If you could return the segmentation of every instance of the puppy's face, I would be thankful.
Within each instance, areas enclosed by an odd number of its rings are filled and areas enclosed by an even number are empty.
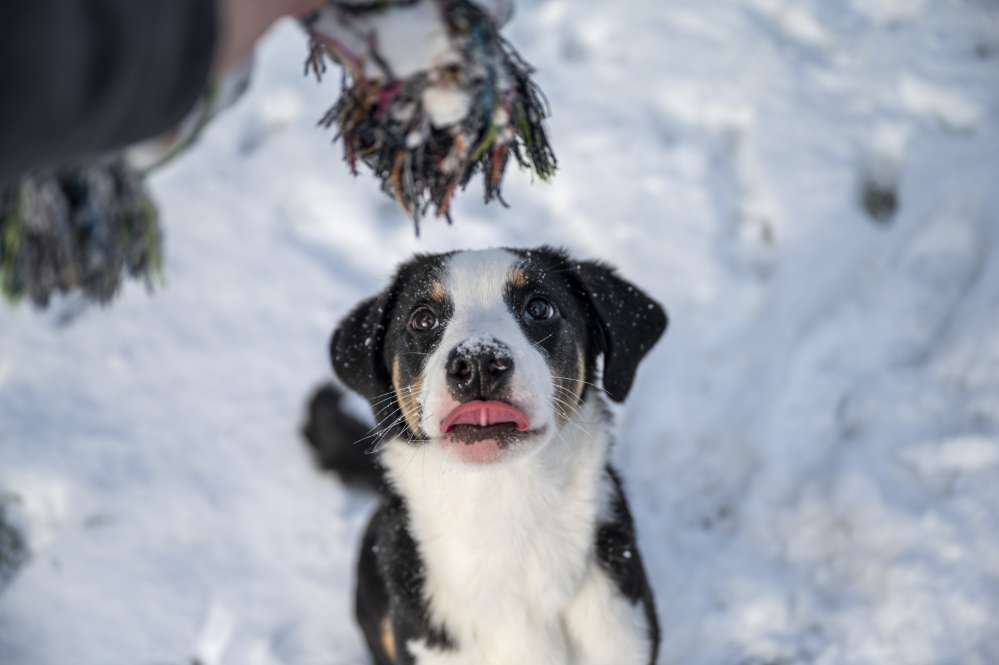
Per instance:
[[[573,262],[563,252],[543,248],[535,250],[491,250],[418,257],[401,267],[389,289],[354,309],[333,336],[332,351],[334,367],[342,381],[369,399],[385,435],[399,437],[414,445],[438,445],[469,465],[494,463],[541,448],[569,421],[594,386],[597,357],[604,355],[604,388],[612,399],[625,399],[639,362],[665,329],[666,317],[661,307],[601,264]]]

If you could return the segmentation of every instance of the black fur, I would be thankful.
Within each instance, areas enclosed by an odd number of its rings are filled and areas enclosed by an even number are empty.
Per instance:
[[[424,640],[428,646],[441,650],[453,649],[456,645],[444,627],[432,625],[423,591],[424,577],[424,566],[408,528],[408,514],[402,498],[389,492],[383,504],[373,516],[365,534],[358,563],[358,577],[355,601],[356,616],[377,665],[411,665],[412,659],[404,645],[414,639]],[[387,615],[392,619],[392,634],[396,647],[396,661],[390,660],[382,642],[382,623]]]
[[[634,523],[619,474],[608,464],[606,471],[614,486],[613,508],[613,520],[598,525],[596,549],[597,561],[615,583],[622,595],[633,602],[642,604],[650,629],[650,643],[654,646],[650,664],[656,663],[661,636],[661,632],[652,592],[638,547]]]
[[[603,341],[602,349],[604,357],[603,386],[608,396],[615,401],[623,402],[630,391],[640,362],[665,331],[668,325],[668,318],[664,309],[638,288],[617,276],[613,269],[603,264],[594,262],[580,262],[575,272],[579,280],[582,292],[587,298],[600,323]]]
[[[377,459],[363,443],[368,439],[369,427],[343,409],[341,403],[344,396],[338,388],[331,383],[320,387],[309,401],[307,422],[301,431],[310,447],[316,464],[322,469],[336,472],[344,483],[367,489],[376,489],[381,485],[382,475],[377,463]]]
[[[381,623],[389,613],[391,599],[378,562],[382,526],[385,521],[386,508],[382,507],[374,514],[369,523],[362,541],[360,557],[358,562],[355,601],[355,614],[376,665],[394,665],[394,662],[386,651],[382,638],[382,630]]]

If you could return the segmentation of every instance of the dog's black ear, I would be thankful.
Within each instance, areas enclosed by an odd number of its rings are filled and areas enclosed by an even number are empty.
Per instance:
[[[604,354],[603,382],[606,393],[614,401],[623,402],[631,389],[639,363],[664,333],[668,324],[668,318],[664,308],[637,287],[618,276],[611,267],[595,262],[582,262],[576,264],[576,270],[583,292],[599,322],[596,332],[597,342]]]
[[[361,302],[347,315],[333,333],[330,343],[330,354],[333,368],[338,378],[348,387],[371,401],[391,391],[390,377],[383,354],[386,330],[392,304],[389,290],[381,294]]]

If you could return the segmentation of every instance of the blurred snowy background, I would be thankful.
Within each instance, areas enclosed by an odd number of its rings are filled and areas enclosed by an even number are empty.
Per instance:
[[[999,4],[992,0],[521,1],[507,35],[536,67],[555,114],[549,125],[562,168],[550,186],[513,173],[505,193],[513,209],[480,206],[477,182],[459,199],[453,229],[429,220],[420,239],[371,177],[351,179],[317,120],[338,94],[337,76],[320,85],[300,76],[306,43],[293,25],[281,25],[259,53],[257,77],[247,99],[213,126],[197,149],[154,178],[167,232],[166,285],[151,296],[134,285],[107,311],[65,301],[49,312],[0,308],[0,610],[0,663],[19,665],[362,665],[366,654],[352,618],[353,559],[370,503],[313,471],[297,432],[308,391],[329,376],[325,343],[336,322],[356,301],[380,288],[396,263],[415,251],[551,243],[612,262],[668,306],[674,326],[644,366],[620,421],[617,459],[626,477],[665,630],[662,663],[705,665],[875,664],[975,665],[999,663]]]

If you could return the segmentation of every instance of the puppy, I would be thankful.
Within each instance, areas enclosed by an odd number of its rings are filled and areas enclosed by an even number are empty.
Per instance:
[[[339,380],[369,400],[376,419],[374,455],[350,444],[344,432],[358,432],[358,423],[340,408],[338,395],[328,387],[314,398],[307,434],[322,465],[354,481],[381,474],[382,501],[364,536],[358,567],[356,615],[376,665],[654,665],[661,637],[653,597],[636,543],[635,530],[620,479],[608,461],[611,423],[605,399],[622,402],[630,391],[639,363],[667,328],[663,308],[604,264],[574,260],[562,251],[545,247],[532,250],[490,250],[419,256],[401,266],[387,290],[359,304],[336,329],[331,342],[332,363]]]

